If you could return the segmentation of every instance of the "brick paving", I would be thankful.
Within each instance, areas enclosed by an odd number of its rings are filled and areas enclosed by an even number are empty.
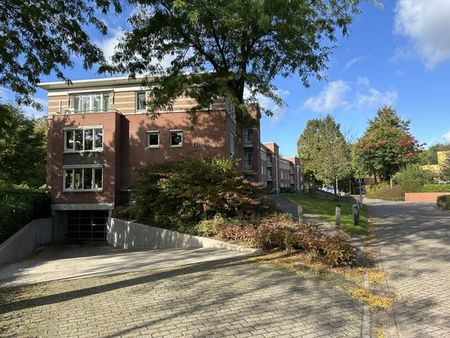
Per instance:
[[[353,300],[337,288],[335,282],[314,277],[295,276],[284,270],[280,270],[269,264],[252,262],[242,256],[163,269],[156,269],[109,276],[101,276],[63,281],[56,281],[13,288],[0,288],[0,337],[134,337],[138,336],[173,337],[247,337],[251,336],[268,337],[359,337],[361,333],[361,304]]]
[[[377,231],[377,244],[381,254],[381,266],[388,274],[388,284],[390,289],[395,292],[398,298],[393,310],[395,323],[392,336],[409,337],[450,337],[450,213],[436,210],[433,203],[401,203],[374,201],[367,201],[371,215],[376,217]]]

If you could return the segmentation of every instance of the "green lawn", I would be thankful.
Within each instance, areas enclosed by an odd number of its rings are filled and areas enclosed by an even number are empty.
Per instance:
[[[317,218],[333,224],[335,223],[335,209],[337,204],[341,204],[341,222],[343,229],[351,233],[358,234],[363,234],[367,233],[367,207],[363,205],[360,214],[360,223],[358,226],[354,226],[352,220],[352,203],[350,202],[332,200],[311,196],[307,194],[298,193],[296,194],[282,194],[283,197],[298,205],[299,204],[303,206],[304,213],[317,215]]]

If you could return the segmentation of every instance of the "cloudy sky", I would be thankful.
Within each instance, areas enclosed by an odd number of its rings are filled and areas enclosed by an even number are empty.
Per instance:
[[[344,132],[350,140],[356,140],[364,132],[368,120],[374,117],[377,109],[384,105],[392,105],[402,117],[411,120],[411,132],[418,138],[419,142],[430,145],[450,138],[450,1],[446,0],[383,0],[384,9],[377,8],[370,0],[363,3],[362,14],[357,17],[351,28],[349,37],[339,39],[325,73],[327,80],[319,82],[312,80],[310,88],[304,88],[297,76],[287,78],[277,78],[275,82],[286,103],[285,107],[276,109],[275,117],[262,119],[262,141],[274,141],[279,144],[284,155],[294,155],[296,151],[296,142],[309,119],[331,115],[340,123]],[[106,37],[93,37],[107,54],[111,54],[115,41],[127,24],[123,18],[116,16],[107,19],[111,33]],[[83,79],[97,77],[95,70],[86,72],[79,66],[67,72],[72,79]],[[39,90],[36,97],[41,103],[46,101],[46,93]],[[274,105],[270,101],[263,98],[260,103],[267,106]],[[55,77],[49,76],[43,81],[54,81]],[[29,115],[35,113],[28,108]]]

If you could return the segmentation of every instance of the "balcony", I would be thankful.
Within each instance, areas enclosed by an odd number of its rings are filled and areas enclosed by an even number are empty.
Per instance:
[[[246,171],[253,171],[253,161],[251,160],[243,160],[243,170]]]
[[[253,147],[253,130],[251,129],[245,129],[243,135],[243,146],[246,147]]]

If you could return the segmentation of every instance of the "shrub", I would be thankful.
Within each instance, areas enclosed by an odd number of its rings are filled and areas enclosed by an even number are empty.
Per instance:
[[[249,222],[229,219],[218,216],[210,220],[200,222],[197,228],[201,234],[222,239],[236,241],[266,250],[278,249],[283,250],[304,250],[313,253],[315,257],[319,257],[326,263],[332,266],[350,264],[355,260],[356,252],[347,235],[340,233],[333,235],[325,235],[315,226],[304,224],[300,226],[292,220],[291,215],[281,214],[274,214],[265,217],[253,224]]]
[[[446,210],[450,210],[450,195],[442,195],[444,196],[439,196],[437,199],[437,206],[439,209]]]
[[[420,167],[416,165],[410,165],[403,169],[395,175],[395,179],[400,186],[402,186],[405,192],[420,192],[422,188],[425,184],[433,183],[433,175],[429,172],[420,169]]]
[[[47,193],[43,190],[39,189],[32,189],[25,187],[19,187],[3,186],[0,190],[0,244],[7,239],[34,218],[45,217],[50,216],[50,200]]]
[[[366,197],[371,198],[386,200],[396,201],[400,201],[404,200],[404,194],[405,192],[402,186],[397,185],[391,188],[386,182],[366,187]]]
[[[449,192],[450,194],[450,184],[427,184],[423,186],[421,192]]]
[[[141,171],[139,179],[134,186],[135,207],[133,211],[135,218],[140,221],[176,230],[192,232],[195,225],[202,220],[211,219],[216,215],[246,219],[271,213],[277,207],[265,197],[263,188],[248,181],[238,173],[233,162],[229,160],[219,159],[210,160],[190,159],[191,160],[152,165]]]

